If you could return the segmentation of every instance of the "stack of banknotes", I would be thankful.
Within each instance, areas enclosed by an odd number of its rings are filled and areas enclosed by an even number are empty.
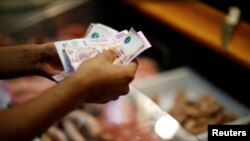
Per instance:
[[[85,37],[77,39],[67,40],[55,42],[55,46],[58,53],[64,69],[64,71],[57,75],[53,76],[54,79],[59,82],[69,75],[73,72],[76,71],[81,63],[95,56],[105,50],[113,49],[117,51],[118,55],[116,59],[114,60],[113,64],[126,64],[130,62],[134,59],[140,54],[147,49],[151,47],[149,42],[141,31],[137,32],[132,28],[128,31],[129,30],[118,31],[108,26],[98,23],[92,23],[88,28]]]

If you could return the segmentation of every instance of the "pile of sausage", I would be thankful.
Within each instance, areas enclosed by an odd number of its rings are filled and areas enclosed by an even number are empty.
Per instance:
[[[176,120],[180,122],[181,125],[192,133],[197,134],[207,131],[207,125],[214,124],[221,124],[229,122],[234,120],[238,117],[236,115],[230,112],[226,111],[223,107],[217,100],[214,96],[207,94],[209,95],[202,96],[197,99],[193,100],[190,100],[187,95],[185,91],[179,91],[176,95],[175,99],[175,103],[172,107],[169,112]]]
[[[127,118],[130,119],[125,119],[126,121],[118,123],[110,121],[112,119],[108,119],[107,112],[107,105],[93,105],[95,104],[89,106],[85,106],[74,111],[69,114],[60,121],[53,126],[49,128],[46,132],[41,135],[40,141],[136,141],[155,141],[159,140],[158,136],[154,133],[153,128],[149,127],[148,128],[148,124],[143,125],[141,124],[139,125],[136,118],[136,107],[133,112],[128,114],[132,116]],[[123,111],[122,114],[126,114],[126,111]],[[112,111],[110,112],[114,113],[117,111]],[[115,113],[111,115],[116,116]],[[129,107],[131,105],[125,105]]]
[[[97,141],[109,141],[113,140],[107,135],[105,135],[99,122],[94,116],[82,110],[75,110],[64,118],[63,120],[51,127],[44,133],[42,134],[41,139],[43,141],[86,141],[90,140]]]

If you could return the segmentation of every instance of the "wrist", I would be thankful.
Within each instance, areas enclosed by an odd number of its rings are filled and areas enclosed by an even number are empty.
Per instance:
[[[40,73],[40,65],[43,52],[41,47],[42,45],[29,44],[27,45],[19,45],[8,47],[2,47],[0,50],[0,52],[1,60],[4,60],[2,61],[0,61],[1,62],[0,71],[0,75],[2,79],[17,77],[29,75],[36,75]]]
[[[48,54],[46,50],[46,44],[42,44],[40,45],[36,45],[36,47],[35,47],[37,51],[36,50],[37,54],[36,52],[37,56],[37,60],[35,64],[36,68],[35,66],[35,71],[37,75],[39,75],[43,76],[44,74],[43,70],[42,69],[42,64],[43,64],[45,59],[47,58]]]
[[[38,58],[36,70],[37,70],[38,74],[39,75],[49,77],[46,75],[48,75],[44,67],[46,63],[51,62],[51,60],[55,54],[55,50],[54,43],[52,42],[48,42],[50,43],[46,43],[44,44],[38,45],[38,56],[39,56]]]
[[[87,96],[91,96],[87,94],[93,93],[91,92],[94,90],[90,90],[93,88],[94,83],[92,83],[90,79],[91,77],[90,75],[85,72],[75,72],[70,76],[69,77],[69,78],[72,83],[71,83],[72,85],[71,86],[74,92],[76,92],[76,95],[78,95],[78,98],[84,101],[87,101]]]
[[[74,73],[65,79],[60,83],[59,84],[62,88],[60,89],[64,89],[64,93],[67,95],[67,99],[74,102],[76,105],[86,101],[86,93],[87,95],[90,91],[89,90],[89,84],[86,83],[86,81],[83,81],[80,76]]]

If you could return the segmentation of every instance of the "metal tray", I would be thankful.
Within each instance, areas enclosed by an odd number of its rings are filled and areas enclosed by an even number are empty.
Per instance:
[[[214,95],[225,110],[234,113],[238,117],[236,120],[225,124],[245,124],[249,123],[250,119],[250,109],[243,105],[238,101],[235,100],[227,94],[214,86],[206,80],[201,76],[191,69],[187,67],[182,67],[176,69],[160,73],[154,76],[149,77],[135,83],[134,82],[134,86],[141,91],[146,95],[150,97],[157,95],[159,99],[158,103],[159,107],[166,111],[170,110],[170,109],[174,103],[175,99],[176,92],[181,89],[185,89],[186,92],[189,99],[196,99],[207,94]],[[198,138],[202,140],[207,140],[207,131],[197,135]]]

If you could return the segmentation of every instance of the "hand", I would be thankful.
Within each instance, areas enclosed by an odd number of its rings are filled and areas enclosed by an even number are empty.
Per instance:
[[[43,44],[41,47],[42,52],[42,56],[40,60],[39,66],[39,70],[40,70],[42,74],[40,75],[47,77],[47,78],[51,78],[51,76],[58,74],[62,71],[63,71],[63,68],[59,57],[53,42],[48,42],[50,43]]]
[[[84,102],[99,103],[105,103],[111,100],[115,100],[119,98],[120,95],[128,94],[129,90],[129,84],[134,78],[138,64],[137,65],[137,61],[134,61],[126,65],[113,65],[113,62],[117,55],[115,51],[108,50],[110,51],[105,51],[102,53],[93,58],[88,60],[80,65],[79,69],[73,74],[72,75],[80,81],[78,81],[79,89],[87,85],[87,94],[86,92],[84,96],[83,94]]]

